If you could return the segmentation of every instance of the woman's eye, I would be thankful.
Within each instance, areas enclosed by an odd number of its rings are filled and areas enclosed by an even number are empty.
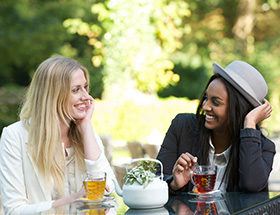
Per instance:
[[[79,90],[79,88],[75,88],[71,91],[74,93],[78,92]]]
[[[218,104],[220,103],[216,100],[213,100],[213,104],[216,106],[220,105]]]

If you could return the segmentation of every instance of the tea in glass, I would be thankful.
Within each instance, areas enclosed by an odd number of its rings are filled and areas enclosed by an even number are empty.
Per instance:
[[[83,182],[84,188],[88,199],[93,200],[102,200],[104,195],[105,188],[106,182],[106,173],[104,172],[96,172],[87,176],[85,180]]]
[[[193,183],[196,187],[198,192],[201,193],[206,193],[212,191],[213,191],[215,184],[216,180],[217,168],[216,166],[198,165],[195,170],[191,173],[191,179]]]

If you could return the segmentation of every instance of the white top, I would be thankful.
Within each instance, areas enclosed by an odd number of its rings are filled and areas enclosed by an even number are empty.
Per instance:
[[[27,150],[28,133],[21,121],[19,121],[3,129],[0,144],[0,179],[2,203],[5,214],[30,214],[39,213],[50,209],[55,198],[53,198],[53,191],[38,170]],[[114,192],[114,186],[112,178],[115,178],[114,174],[104,153],[104,148],[100,138],[95,132],[95,137],[102,152],[98,159],[95,161],[85,159],[86,172],[90,173],[94,171],[105,171],[107,175],[106,185],[110,187],[110,192]],[[79,191],[82,187],[82,182],[86,173],[81,170],[76,162],[71,163],[67,170],[68,185],[64,188],[70,193]]]
[[[215,148],[212,143],[211,138],[209,140],[210,149],[209,152],[209,164],[212,165],[216,165],[217,167],[217,172],[216,181],[215,185],[214,190],[226,191],[227,186],[228,182],[228,175],[226,175],[222,183],[222,180],[225,173],[226,168],[228,164],[229,160],[231,146],[228,147],[224,152],[217,154],[215,154]]]
[[[75,193],[76,193],[77,187],[76,189],[75,174],[75,160],[73,154],[73,149],[71,148],[65,148],[66,152],[67,152],[67,156],[65,156],[66,164],[66,176],[65,191],[66,195],[71,195]]]

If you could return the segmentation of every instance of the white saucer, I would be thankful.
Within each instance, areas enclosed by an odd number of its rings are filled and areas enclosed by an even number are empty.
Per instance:
[[[91,200],[87,198],[82,198],[76,199],[76,202],[91,204],[98,205],[103,204],[112,200],[114,200],[114,197],[110,196],[104,196],[102,200]]]

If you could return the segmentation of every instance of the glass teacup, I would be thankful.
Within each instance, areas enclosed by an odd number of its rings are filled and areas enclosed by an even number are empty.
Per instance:
[[[94,172],[92,173],[87,175],[83,182],[84,188],[88,199],[93,200],[102,200],[104,195],[105,188],[106,182],[106,172]]]
[[[215,185],[216,179],[217,170],[217,166],[213,165],[197,165],[195,169],[191,172],[191,181],[193,184],[197,189],[198,193],[207,193],[213,191]]]

